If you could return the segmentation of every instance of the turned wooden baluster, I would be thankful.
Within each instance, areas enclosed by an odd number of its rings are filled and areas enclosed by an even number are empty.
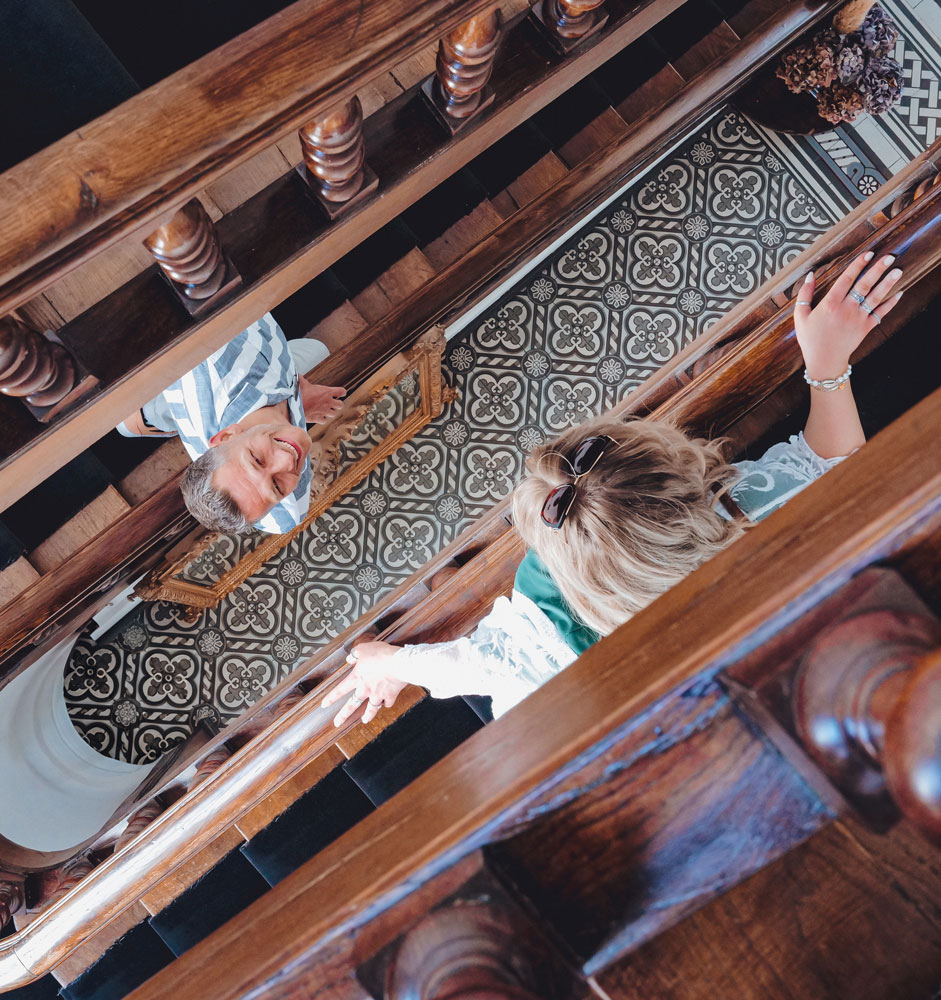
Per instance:
[[[538,960],[531,960],[520,943],[513,923],[498,906],[479,904],[464,904],[432,912],[405,936],[387,972],[385,996],[387,1000],[544,1000],[547,994],[541,989]]]
[[[135,812],[130,818],[125,829],[117,839],[112,852],[116,853],[142,833],[163,811],[164,807],[158,800],[153,799]]]
[[[601,29],[607,21],[608,15],[600,9],[603,5],[604,0],[540,0],[532,9],[533,15],[544,30],[546,35],[556,48],[565,54]]]
[[[941,625],[927,614],[884,609],[859,613],[829,628],[812,645],[796,676],[793,702],[797,731],[811,756],[841,787],[859,796],[873,796],[887,790],[902,813],[930,837],[941,838],[941,649]]]
[[[304,160],[298,171],[330,216],[334,218],[343,210],[371,195],[378,187],[378,179],[366,165],[362,107],[358,97],[354,96],[351,100],[302,127],[299,134]]]
[[[230,751],[223,744],[213,750],[199,763],[189,788],[191,790],[218,770],[232,755]]]
[[[60,876],[55,888],[51,893],[42,903],[42,908],[49,908],[70,892],[78,883],[92,872],[94,865],[89,856],[82,856],[67,863],[59,869]]]
[[[440,40],[436,64],[436,74],[425,81],[422,90],[443,123],[454,133],[491,103],[494,95],[491,89],[486,86],[492,71],[502,26],[502,17],[498,8],[469,19]]]
[[[0,882],[0,931],[10,922],[15,913],[19,911],[25,904],[23,882],[5,879]]]
[[[188,310],[194,314],[205,310],[240,284],[240,280],[225,258],[213,224],[199,200],[193,199],[177,212],[171,219],[148,236],[144,243]]]
[[[73,358],[65,348],[53,342],[14,318],[8,316],[0,318],[0,391],[8,395],[26,398],[27,403],[36,407],[49,407],[63,400],[76,385],[79,379],[78,370]]]

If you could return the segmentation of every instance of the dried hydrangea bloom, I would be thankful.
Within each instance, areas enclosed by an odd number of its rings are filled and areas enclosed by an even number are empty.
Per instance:
[[[818,97],[817,109],[821,117],[834,124],[853,121],[864,109],[864,99],[857,89],[835,81],[830,88],[821,91]]]
[[[881,114],[893,107],[901,97],[902,68],[895,59],[880,57],[872,57],[868,61],[856,85],[861,93],[866,111],[872,114]]]
[[[834,49],[818,36],[808,42],[803,43],[784,53],[776,75],[784,81],[789,90],[796,94],[812,88],[827,87],[835,80],[834,57]]]
[[[849,37],[866,51],[877,56],[888,56],[893,50],[899,35],[898,27],[882,7],[877,4],[871,8],[858,32]]]
[[[836,77],[839,82],[848,85],[855,84],[864,70],[866,63],[866,56],[860,45],[848,44],[837,53],[834,62]]]

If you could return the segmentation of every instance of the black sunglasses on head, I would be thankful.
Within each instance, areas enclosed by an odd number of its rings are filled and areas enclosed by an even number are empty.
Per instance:
[[[578,480],[592,470],[600,460],[606,449],[617,443],[612,438],[603,435],[586,438],[579,446],[569,464],[574,478],[572,482],[560,485],[550,490],[542,507],[541,516],[543,523],[554,530],[560,529],[573,505],[576,495]]]

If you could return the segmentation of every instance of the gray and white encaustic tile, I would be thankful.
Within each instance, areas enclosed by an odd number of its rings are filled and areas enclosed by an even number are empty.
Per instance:
[[[460,391],[458,400],[219,605],[188,625],[177,606],[161,602],[144,606],[100,644],[81,639],[66,670],[65,689],[71,719],[86,740],[104,754],[134,762],[152,761],[189,734],[202,718],[232,721],[314,651],[343,630],[509,492],[520,475],[527,451],[560,431],[612,406],[828,228],[838,215],[815,195],[803,175],[742,116],[724,110],[673,154],[589,222],[548,260],[527,275],[447,346],[445,378]],[[190,571],[205,580],[216,578],[250,543],[222,538]],[[376,434],[396,418],[393,412],[377,415]]]

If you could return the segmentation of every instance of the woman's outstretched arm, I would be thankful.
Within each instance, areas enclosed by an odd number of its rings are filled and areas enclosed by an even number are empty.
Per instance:
[[[815,284],[813,272],[809,273],[799,290],[795,316],[796,335],[804,358],[807,379],[812,380],[810,411],[804,434],[807,445],[822,458],[833,458],[850,454],[864,443],[865,439],[849,380],[841,381],[838,388],[828,390],[813,383],[840,379],[847,372],[850,357],[866,336],[900,299],[902,293],[892,294],[892,290],[902,273],[899,268],[893,268],[894,256],[885,256],[866,269],[874,254],[870,252],[856,258],[839,277],[830,290],[816,306],[812,305]]]

